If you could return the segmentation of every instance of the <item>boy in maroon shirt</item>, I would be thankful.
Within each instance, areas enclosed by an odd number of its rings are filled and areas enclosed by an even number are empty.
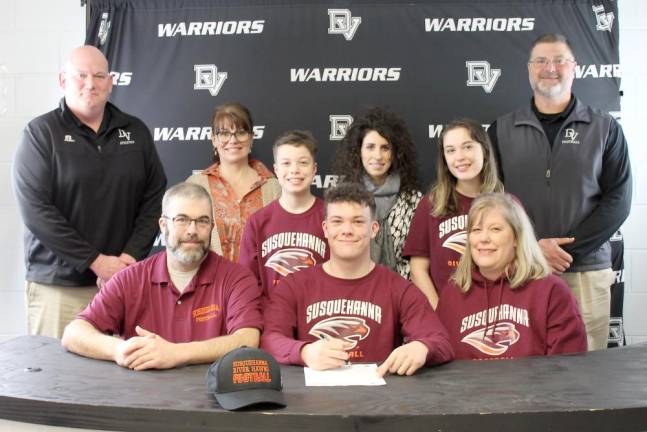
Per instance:
[[[324,236],[321,224],[324,217],[323,201],[311,194],[310,187],[317,169],[315,158],[317,143],[310,132],[296,130],[287,132],[278,138],[273,146],[274,158],[274,170],[282,190],[281,197],[253,214],[248,220],[242,238],[239,262],[252,270],[263,288],[264,297],[268,297],[270,293],[282,278],[299,270],[317,265],[328,259],[328,244]]]
[[[370,258],[370,241],[380,228],[375,218],[375,205],[372,196],[359,184],[343,183],[326,192],[326,216],[322,226],[330,247],[330,259],[321,265],[298,272],[282,280],[270,295],[270,301],[265,311],[265,332],[262,337],[262,346],[282,363],[302,365],[321,370],[342,366],[349,360],[361,362],[383,362],[378,370],[379,374],[393,373],[410,375],[423,365],[447,362],[452,359],[453,353],[445,330],[421,291],[410,282],[386,268],[375,264]]]
[[[258,346],[262,320],[260,305],[260,289],[252,274],[242,266],[228,261],[209,250],[210,236],[213,223],[211,197],[200,185],[181,183],[169,189],[164,196],[159,224],[166,241],[166,250],[128,267],[114,276],[83,311],[65,329],[62,344],[68,350],[87,357],[114,361],[121,366],[137,370],[152,369],[165,369],[187,364],[208,363],[241,346]]]

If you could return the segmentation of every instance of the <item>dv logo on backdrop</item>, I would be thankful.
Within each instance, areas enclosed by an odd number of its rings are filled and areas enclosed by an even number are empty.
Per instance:
[[[487,94],[491,93],[497,81],[501,74],[501,69],[492,69],[488,61],[466,61],[466,65],[468,72],[467,86],[481,86]]]
[[[609,330],[608,343],[617,344],[621,347],[624,343],[624,337],[623,318],[619,317],[611,317],[609,323]]]
[[[337,141],[342,140],[345,136],[349,127],[353,121],[353,117],[350,115],[329,115],[330,127],[330,134],[329,139],[332,141]]]
[[[227,77],[227,72],[219,72],[215,64],[203,64],[201,65],[194,65],[195,77],[194,90],[208,90],[212,96],[217,96]]]
[[[108,34],[111,26],[111,21],[107,18],[109,18],[109,12],[104,12],[101,17],[101,20],[97,36],[98,36],[100,46],[104,45],[107,39]]]
[[[592,5],[592,9],[595,15],[596,19],[596,30],[601,31],[612,31],[612,29],[614,18],[614,12],[605,13],[604,5]]]
[[[361,17],[353,17],[350,10],[346,9],[328,9],[329,23],[328,34],[340,34],[344,36],[347,41],[351,41],[353,38],[359,26],[362,21]]]

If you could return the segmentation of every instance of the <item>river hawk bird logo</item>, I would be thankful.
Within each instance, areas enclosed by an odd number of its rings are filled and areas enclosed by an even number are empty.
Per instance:
[[[370,332],[370,328],[366,323],[365,319],[356,317],[332,317],[321,321],[312,327],[309,333],[317,338],[328,337],[340,339],[352,343],[351,349],[356,347],[358,342],[366,338]]]
[[[288,275],[317,264],[312,252],[302,249],[292,248],[278,251],[269,258],[265,264],[265,266],[271,268],[284,277]]]
[[[519,333],[516,329],[515,324],[504,322],[499,323],[474,331],[463,338],[462,342],[471,345],[486,355],[497,356],[504,354],[508,349],[512,345],[518,341],[520,337]]]
[[[444,241],[442,246],[450,249],[454,251],[463,255],[465,251],[467,242],[467,231],[460,231],[450,236]]]

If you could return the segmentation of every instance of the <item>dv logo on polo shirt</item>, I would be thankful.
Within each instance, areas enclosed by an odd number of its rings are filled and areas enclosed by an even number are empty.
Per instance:
[[[120,140],[119,144],[122,145],[130,145],[135,143],[135,141],[131,140],[131,136],[132,132],[128,132],[122,129],[118,129],[118,136]]]
[[[562,141],[562,144],[580,144],[580,141],[577,139],[579,135],[579,133],[575,131],[576,130],[572,128],[568,128],[564,130],[564,137]]]

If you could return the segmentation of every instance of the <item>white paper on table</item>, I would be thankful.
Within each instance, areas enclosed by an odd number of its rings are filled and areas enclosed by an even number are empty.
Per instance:
[[[354,364],[343,366],[339,368],[321,371],[315,370],[304,366],[305,386],[369,386],[386,385],[386,381],[377,375],[377,364]]]

